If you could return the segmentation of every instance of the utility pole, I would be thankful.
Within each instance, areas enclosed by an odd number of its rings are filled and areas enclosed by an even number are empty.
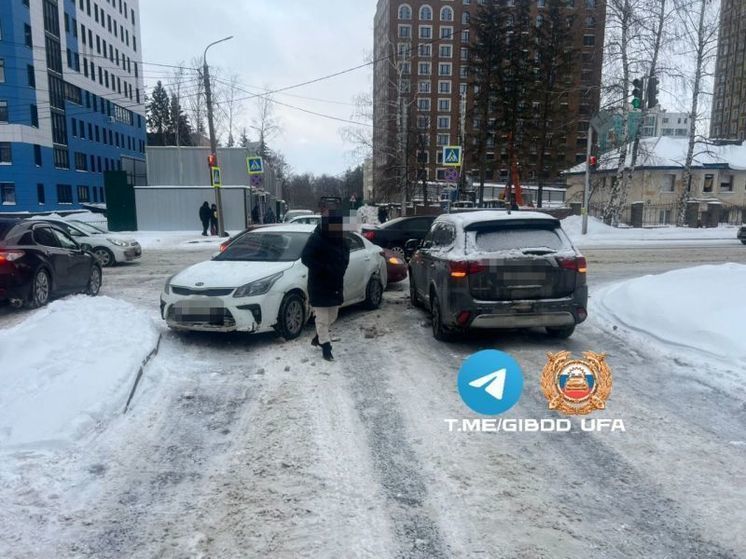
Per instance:
[[[208,49],[217,44],[230,40],[234,36],[230,36],[214,42],[206,47],[203,57],[203,75],[206,99],[211,152],[215,157],[216,165],[220,165],[217,159],[217,139],[215,134],[211,87],[208,63],[206,57]],[[221,190],[220,188],[215,188],[216,205],[218,212],[218,230],[219,236],[223,237],[227,236],[225,232]]]
[[[465,175],[464,170],[465,154],[466,132],[466,94],[462,91],[460,94],[460,135],[459,144],[461,148],[461,164],[459,168],[460,173],[459,180],[459,198],[465,190]]]

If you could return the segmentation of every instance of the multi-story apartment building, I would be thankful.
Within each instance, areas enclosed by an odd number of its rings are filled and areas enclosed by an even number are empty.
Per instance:
[[[722,0],[721,4],[719,34],[711,124],[711,137],[721,139],[746,139],[746,0]]]
[[[416,157],[418,166],[424,162],[427,180],[444,180],[448,171],[442,164],[442,146],[462,143],[467,153],[474,141],[477,124],[474,118],[475,93],[469,70],[470,48],[474,45],[476,34],[473,23],[482,5],[491,0],[378,0],[374,29],[374,180],[377,191],[393,192],[402,179],[402,141],[411,141],[401,130],[414,126],[421,131]],[[564,75],[556,77],[566,94],[560,102],[566,127],[551,148],[564,156],[556,168],[567,168],[585,160],[588,122],[599,107],[602,55],[605,25],[605,0],[568,0],[562,7],[571,26],[567,48],[575,51],[577,61]],[[488,148],[487,158],[491,163],[485,180],[506,180],[510,166],[510,157],[497,138]],[[504,0],[507,7],[521,1],[529,2],[530,17],[539,25],[548,15],[547,0]],[[536,180],[536,158],[527,158],[520,162],[524,181]],[[460,142],[462,125],[465,138]]]
[[[0,4],[0,212],[43,211],[71,209],[86,203],[105,203],[104,171],[122,169],[122,158],[144,159],[146,132],[138,0],[3,0]]]
[[[668,112],[659,106],[646,112],[644,124],[640,133],[640,138],[657,137],[687,137],[689,133],[689,113]],[[623,135],[623,126],[624,120],[622,114],[617,113],[609,120],[604,129],[601,130],[598,141],[600,151],[604,152],[618,147]],[[637,133],[642,113],[637,111],[630,111],[628,115],[627,126],[629,131],[628,138],[634,137]]]

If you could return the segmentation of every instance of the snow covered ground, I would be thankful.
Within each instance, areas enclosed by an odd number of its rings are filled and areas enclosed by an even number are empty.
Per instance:
[[[721,371],[709,380],[727,390],[746,390],[746,342],[744,338],[746,319],[746,300],[743,296],[743,290],[746,285],[746,265],[733,263],[717,265],[705,265],[627,280],[601,289],[592,300],[591,314],[597,311],[602,320],[622,326],[621,332],[637,347],[647,347],[651,352],[665,355],[672,360],[685,355],[700,366],[691,371],[696,375],[703,375],[707,367],[715,366]]]
[[[0,450],[64,445],[76,441],[107,423],[114,414],[121,413],[141,362],[156,345],[158,333],[147,313],[128,303],[107,297],[76,296],[54,302],[29,316],[25,321],[0,333]]]
[[[570,237],[575,245],[579,247],[618,246],[635,246],[683,243],[720,243],[727,241],[735,244],[739,242],[736,238],[738,227],[726,225],[715,228],[681,228],[670,226],[651,228],[633,228],[625,227],[615,228],[607,225],[597,218],[589,217],[588,224],[588,235],[582,235],[582,216],[570,216],[562,221],[562,227]]]
[[[227,239],[216,236],[202,236],[199,231],[136,231],[134,232],[123,232],[122,234],[135,238],[140,244],[144,250],[187,250],[196,251],[211,248],[218,249],[220,244]],[[238,232],[227,232],[232,236]]]

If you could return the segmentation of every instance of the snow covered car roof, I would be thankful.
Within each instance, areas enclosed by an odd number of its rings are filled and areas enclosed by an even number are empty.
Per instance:
[[[248,232],[252,233],[273,232],[306,232],[311,233],[316,229],[317,225],[313,224],[301,224],[282,223],[278,224],[267,224],[264,226]]]
[[[461,228],[466,228],[474,224],[484,222],[509,221],[522,221],[531,220],[555,222],[559,224],[558,220],[552,216],[546,213],[530,211],[513,211],[509,214],[504,210],[482,210],[470,212],[449,214],[443,214],[436,219],[435,223],[442,222],[449,222]]]

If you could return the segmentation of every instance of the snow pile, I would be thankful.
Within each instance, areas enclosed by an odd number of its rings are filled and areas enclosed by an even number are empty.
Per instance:
[[[106,297],[77,296],[54,302],[33,314],[19,325],[0,332],[0,447],[23,445],[62,444],[77,440],[114,415],[122,412],[140,365],[157,344],[158,332],[148,313],[122,301]]]
[[[665,244],[696,241],[713,242],[731,241],[735,243],[738,227],[727,225],[722,225],[716,228],[694,228],[667,226],[652,228],[631,228],[627,226],[622,226],[618,228],[612,227],[593,217],[588,217],[588,235],[582,235],[582,216],[570,216],[561,221],[562,227],[576,246],[596,246],[633,245],[649,243],[661,243]]]
[[[184,251],[212,249],[218,250],[220,244],[227,239],[216,236],[202,236],[200,232],[190,231],[136,231],[126,233],[127,236],[132,237],[138,241],[144,250],[186,250]],[[233,236],[235,233],[228,233]]]
[[[732,363],[746,364],[746,346],[743,327],[746,314],[746,299],[742,295],[746,280],[746,265],[731,263],[719,265],[710,265],[678,270],[658,275],[652,275],[625,281],[603,290],[598,295],[598,304],[602,313],[630,328],[677,348],[686,347]],[[741,366],[742,375],[745,369]]]
[[[364,224],[373,225],[379,225],[380,223],[378,217],[378,208],[375,206],[367,205],[363,205],[357,209],[357,215],[360,223]]]

